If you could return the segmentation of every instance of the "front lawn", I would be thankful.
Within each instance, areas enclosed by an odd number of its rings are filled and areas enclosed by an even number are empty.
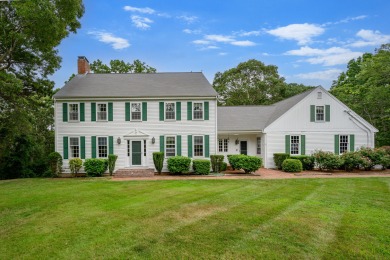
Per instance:
[[[236,259],[259,258],[289,258],[296,259],[307,258],[316,259],[353,258],[390,259],[390,178],[306,179],[274,180],[192,180],[115,182],[97,178],[93,179],[27,179],[0,181],[0,259],[26,258],[31,259],[94,259],[106,258],[127,259],[131,258],[166,259],[219,258]]]

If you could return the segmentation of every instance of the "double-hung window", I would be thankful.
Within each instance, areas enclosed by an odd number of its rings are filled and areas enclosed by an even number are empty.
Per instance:
[[[105,103],[98,103],[97,106],[97,117],[98,121],[107,121],[107,104]]]
[[[291,136],[290,141],[290,154],[295,155],[299,155],[300,149],[300,136]]]
[[[339,140],[339,153],[342,154],[346,152],[348,152],[349,143],[349,139],[348,137],[350,136],[346,135],[340,135]]]
[[[142,112],[141,107],[141,103],[139,102],[135,103],[131,103],[131,120],[134,121],[141,121],[142,116],[141,114]]]
[[[316,122],[323,122],[325,119],[325,111],[324,106],[316,106]]]
[[[176,119],[175,114],[175,103],[173,102],[166,102],[165,105],[165,120],[174,120]]]
[[[70,157],[71,158],[80,158],[80,151],[79,138],[77,137],[70,137],[69,139]]]
[[[228,139],[219,139],[219,143],[218,150],[220,152],[228,152]]]
[[[204,155],[204,136],[194,136],[194,156],[197,157],[203,157]]]
[[[108,142],[107,137],[98,137],[98,148],[97,146],[98,152],[98,157],[101,158],[107,158],[108,154]]]
[[[165,156],[167,157],[171,157],[176,155],[176,141],[175,136],[166,136],[165,141],[166,139],[165,150]]]
[[[69,121],[72,122],[72,121],[74,122],[78,122],[79,120],[79,104],[72,103],[70,104],[69,105]]]
[[[257,137],[257,154],[261,154],[261,137]]]
[[[193,105],[193,119],[196,120],[203,120],[203,102],[194,102]]]

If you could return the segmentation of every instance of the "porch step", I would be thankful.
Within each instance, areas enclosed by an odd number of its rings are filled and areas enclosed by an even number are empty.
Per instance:
[[[114,173],[114,177],[117,178],[136,177],[153,177],[154,175],[154,169],[149,168],[135,169],[129,169],[123,168],[125,169],[119,169]]]

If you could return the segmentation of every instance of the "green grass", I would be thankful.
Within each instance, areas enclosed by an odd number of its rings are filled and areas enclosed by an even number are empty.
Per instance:
[[[202,258],[241,259],[255,258],[330,259],[361,258],[390,259],[390,178],[249,180],[206,180],[113,182],[107,179],[28,179],[0,181],[0,259],[35,259],[50,258],[61,259],[132,258],[187,259]]]

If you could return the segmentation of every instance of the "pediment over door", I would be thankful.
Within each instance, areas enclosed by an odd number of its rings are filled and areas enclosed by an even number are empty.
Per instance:
[[[124,138],[125,140],[137,138],[145,138],[149,137],[149,134],[146,133],[142,131],[135,129],[133,131],[129,132],[130,133],[124,135]]]

